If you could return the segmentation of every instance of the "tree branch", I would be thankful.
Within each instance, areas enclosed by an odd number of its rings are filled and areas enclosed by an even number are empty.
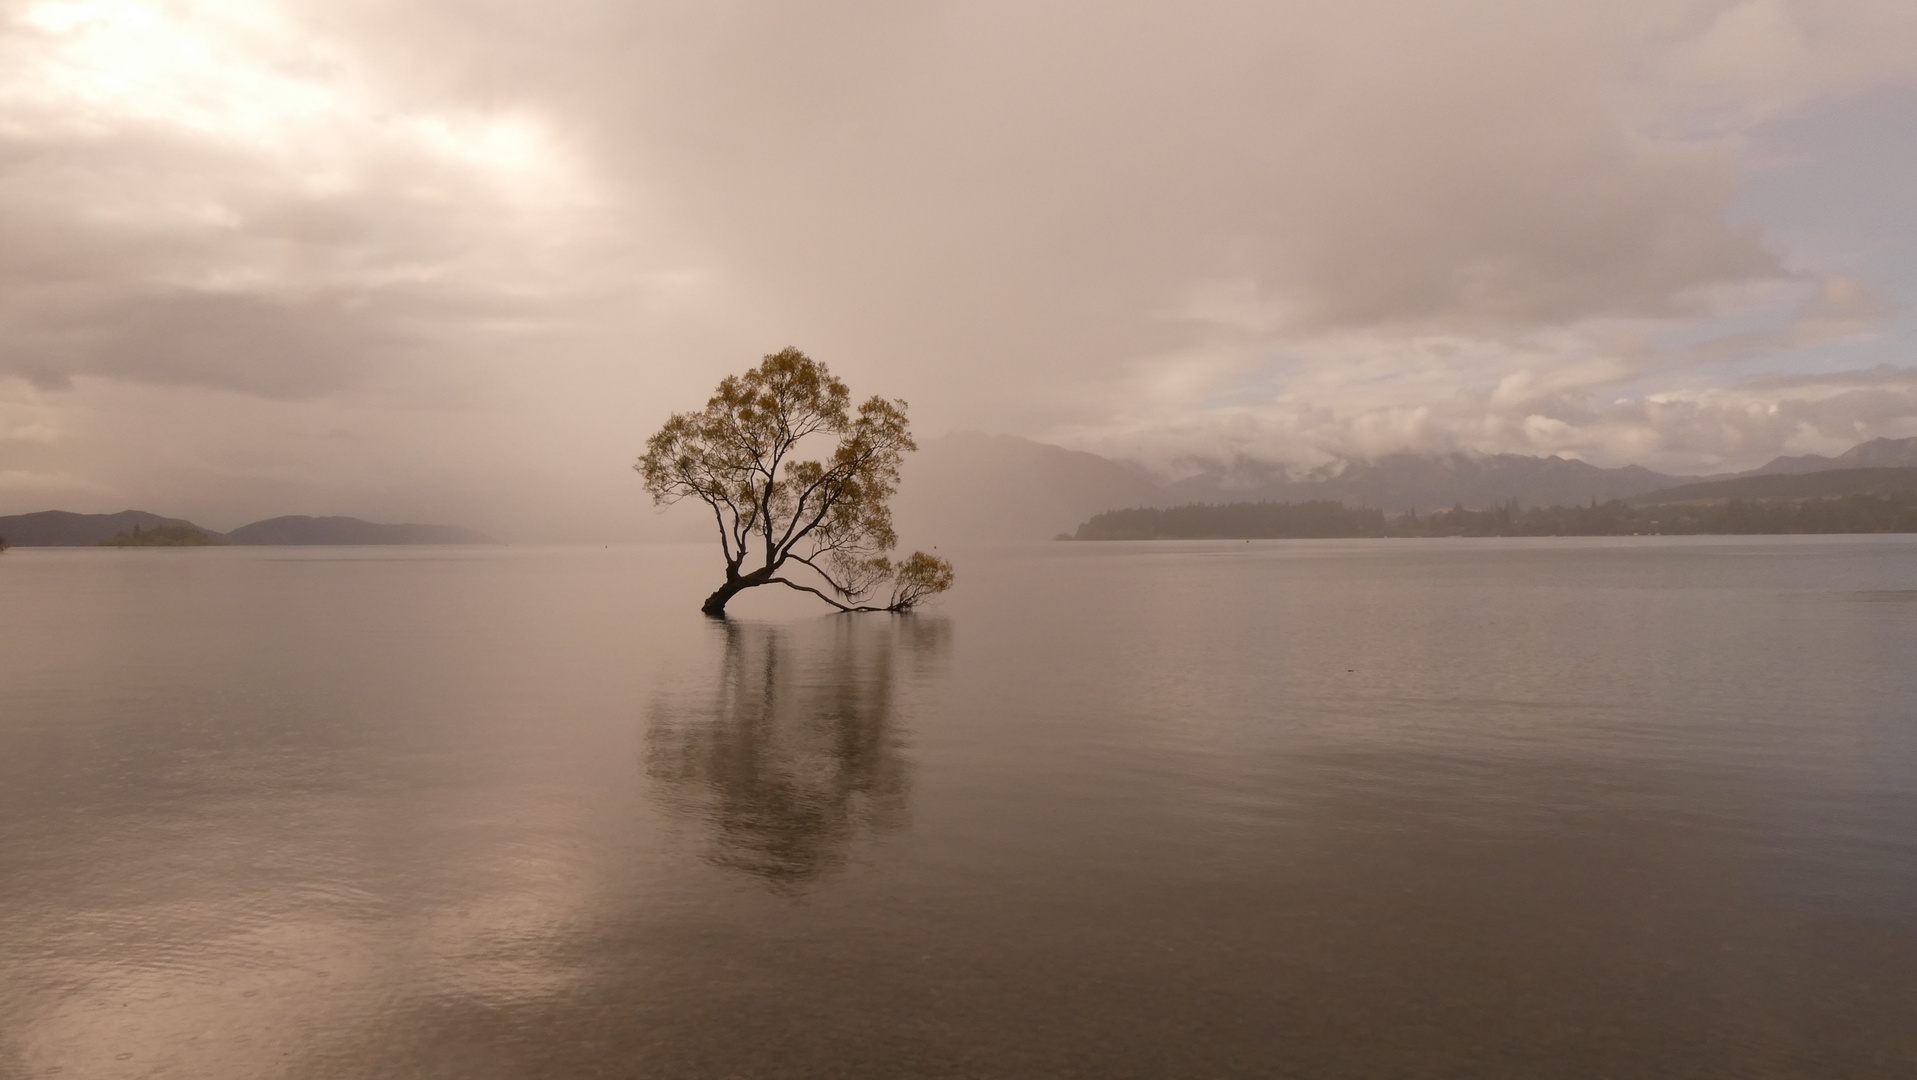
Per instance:
[[[841,595],[849,599],[856,595],[853,591],[835,580],[827,571],[820,567],[809,558],[804,556],[788,555],[790,559],[804,564],[820,576],[830,587]]]
[[[774,453],[771,467],[767,472],[767,478],[760,502],[760,510],[763,520],[763,533],[767,544],[766,565],[767,570],[775,568],[774,560],[778,547],[773,538],[774,527],[772,518],[771,503],[776,484],[776,472],[791,444],[782,442]],[[789,431],[784,431],[784,418],[781,414],[782,436],[789,436]]]
[[[887,608],[866,606],[850,606],[843,604],[817,589],[796,583],[784,578],[769,578],[767,584],[775,583],[784,585],[797,590],[807,592],[819,597],[839,610],[846,613],[875,612],[891,610]]]
[[[734,560],[731,545],[729,541],[723,513],[716,502],[707,500],[714,514],[716,523],[721,536],[722,548],[728,567],[735,569],[738,564]]]

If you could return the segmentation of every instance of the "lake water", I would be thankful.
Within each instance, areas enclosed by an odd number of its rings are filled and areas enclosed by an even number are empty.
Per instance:
[[[703,548],[20,550],[0,557],[0,1076],[257,1078],[902,1077],[1917,1077],[1917,537],[1068,544],[954,554],[960,584],[944,603],[918,616],[819,616],[806,596],[743,597],[726,625],[698,616],[716,558]]]

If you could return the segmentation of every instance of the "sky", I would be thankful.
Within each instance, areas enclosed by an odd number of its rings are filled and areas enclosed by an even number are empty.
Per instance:
[[[1399,451],[1521,452],[1705,474],[1917,431],[1917,3],[1893,0],[1381,0],[1144,3],[675,0],[0,0],[0,511],[149,509],[222,529],[285,512],[455,522],[517,540],[629,539],[658,527],[630,465],[666,415],[700,407],[718,379],[790,344],[829,364],[856,392],[908,399],[920,438],[960,429],[1005,432],[1140,461],[1169,475],[1241,456],[1308,467]]]

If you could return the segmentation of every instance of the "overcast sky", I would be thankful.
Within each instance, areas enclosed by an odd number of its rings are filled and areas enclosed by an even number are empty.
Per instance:
[[[153,509],[222,529],[281,512],[456,521],[521,539],[627,537],[650,518],[630,463],[668,412],[700,406],[718,378],[788,344],[808,350],[866,393],[908,398],[921,437],[961,428],[1008,432],[1176,468],[1196,457],[1242,455],[1306,464],[1412,448],[1559,454],[1687,472],[1749,467],[1781,452],[1835,452],[1867,437],[1917,435],[1917,4],[1907,0],[1378,0],[1142,3],[529,0],[0,0],[0,511]]]

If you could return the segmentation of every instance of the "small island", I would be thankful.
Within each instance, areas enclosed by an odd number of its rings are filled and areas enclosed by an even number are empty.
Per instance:
[[[108,539],[98,541],[95,546],[108,547],[192,547],[218,545],[220,542],[195,529],[182,526],[164,526],[143,530],[136,524],[131,533],[121,532]]]

